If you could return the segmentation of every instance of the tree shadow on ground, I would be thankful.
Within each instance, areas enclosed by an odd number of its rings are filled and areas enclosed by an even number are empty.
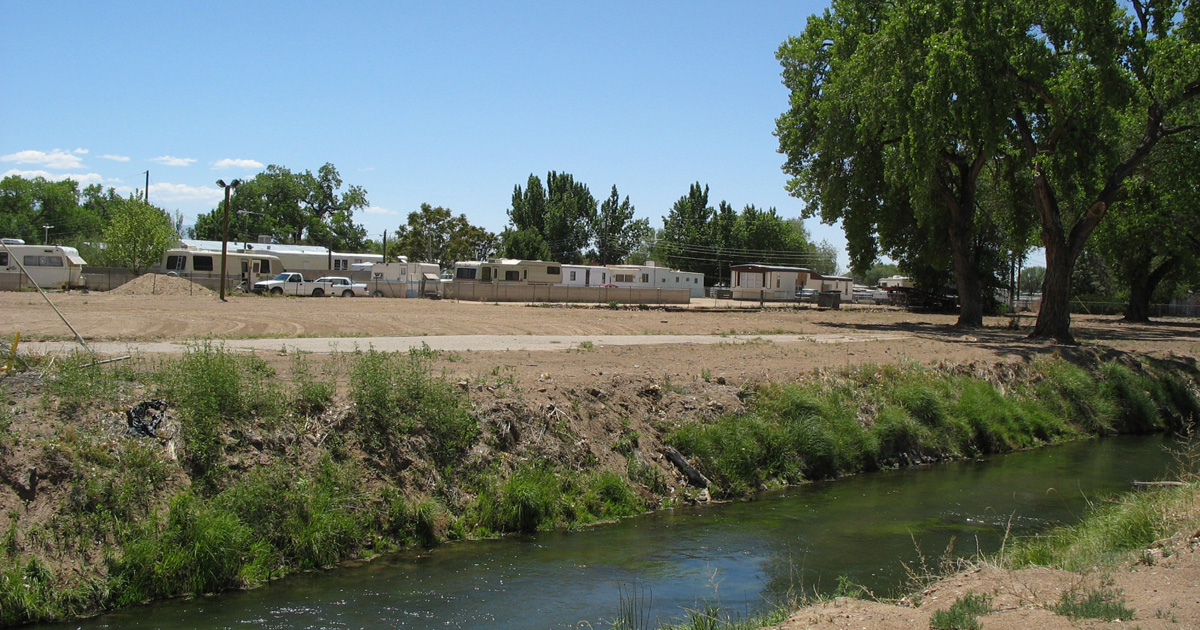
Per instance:
[[[985,326],[981,328],[958,328],[952,325],[923,321],[870,324],[829,321],[815,322],[819,326],[845,332],[869,332],[881,334],[903,332],[913,336],[950,344],[967,344],[989,350],[1003,357],[1017,356],[1027,360],[1050,356],[1061,356],[1070,360],[1083,355],[1116,357],[1127,354],[1108,345],[1125,342],[1200,342],[1200,322],[1175,320],[1146,323],[1128,323],[1116,318],[1103,318],[1095,316],[1079,319],[1072,329],[1075,338],[1081,342],[1081,346],[1064,346],[1049,340],[1029,339],[1036,316],[1024,315],[1013,319],[1003,325]]]

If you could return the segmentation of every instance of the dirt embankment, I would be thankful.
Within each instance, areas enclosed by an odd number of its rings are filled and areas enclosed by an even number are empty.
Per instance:
[[[742,409],[744,392],[763,382],[790,382],[815,372],[865,364],[940,364],[986,366],[1078,351],[1025,340],[1032,318],[989,318],[986,328],[965,332],[952,328],[955,316],[853,307],[835,311],[787,307],[760,310],[723,302],[721,312],[701,309],[646,310],[466,303],[449,301],[233,296],[225,303],[211,295],[176,286],[169,295],[152,294],[141,285],[104,294],[57,294],[51,297],[63,314],[87,341],[181,341],[307,337],[356,338],[366,350],[374,337],[436,335],[736,335],[749,340],[701,346],[682,344],[623,346],[581,343],[547,351],[469,350],[439,353],[433,367],[469,394],[490,448],[506,449],[513,459],[538,449],[569,465],[625,466],[614,447],[624,436],[639,435],[642,453],[657,454],[661,436],[673,426]],[[993,593],[1002,611],[984,620],[984,628],[1083,627],[1046,612],[1044,603],[1083,577],[1053,573],[996,573],[990,570],[959,575],[930,588],[920,609],[838,599],[801,612],[780,628],[927,628],[930,612],[968,590]],[[20,446],[76,430],[41,413],[41,390],[32,382],[8,379],[9,406],[18,410],[9,432],[21,437],[3,453],[0,513],[22,512],[23,525],[36,528],[66,491],[51,464],[39,460],[42,451]],[[1130,606],[1153,617],[1157,606],[1165,609],[1162,618],[1137,617],[1141,627],[1200,627],[1200,570],[1184,544],[1172,557],[1119,576],[1130,599]],[[1177,319],[1148,325],[1126,325],[1110,317],[1075,317],[1075,334],[1089,352],[1200,358],[1200,322]],[[74,337],[38,295],[0,292],[0,339],[65,340]],[[310,355],[314,368],[336,375],[345,387],[349,375],[338,369],[338,353]],[[681,493],[687,489],[677,470],[659,456],[650,455],[644,463],[657,469]],[[258,354],[287,379],[294,368],[294,355],[266,350]],[[73,420],[100,424],[115,440],[125,430],[122,413]],[[555,426],[568,426],[570,439],[555,438]],[[1159,599],[1134,600],[1135,592]],[[1179,623],[1161,626],[1170,614]]]

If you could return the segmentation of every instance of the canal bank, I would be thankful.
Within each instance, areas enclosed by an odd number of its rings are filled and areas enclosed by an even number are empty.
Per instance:
[[[932,461],[979,457],[1099,433],[1157,430],[1177,425],[1194,399],[1194,379],[1185,363],[1166,369],[1154,361],[1098,359],[1089,364],[877,366],[814,374],[799,383],[736,387],[703,373],[691,384],[618,375],[556,393],[517,387],[500,368],[473,380],[449,382],[432,376],[438,361],[454,362],[431,348],[400,355],[372,352],[338,356],[316,369],[301,356],[289,356],[286,376],[260,360],[203,344],[177,361],[99,371],[84,362],[61,361],[42,383],[29,374],[9,426],[18,438],[5,443],[7,464],[46,458],[36,477],[6,477],[33,497],[10,526],[3,611],[36,615],[73,614],[188,593],[203,593],[274,582],[279,576],[437,541],[572,526],[715,497],[733,497],[840,475]],[[160,394],[170,410],[151,438],[133,439],[112,408]],[[667,446],[678,449],[711,484],[698,489],[662,454]]]

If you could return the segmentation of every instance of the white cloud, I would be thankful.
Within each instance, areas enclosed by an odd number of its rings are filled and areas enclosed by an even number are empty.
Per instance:
[[[0,156],[0,161],[21,164],[33,164],[53,169],[75,169],[83,167],[82,159],[78,153],[82,148],[73,153],[58,149],[48,152],[33,150],[22,151],[8,155]]]
[[[381,207],[371,206],[362,211],[368,214],[389,215],[398,215],[398,212]]]
[[[151,182],[150,191],[151,202],[157,205],[161,202],[186,203],[202,202],[208,204],[214,204],[224,198],[223,190],[210,186],[193,186],[185,184]]]
[[[152,158],[150,161],[162,164],[168,166],[189,166],[198,160],[191,158],[179,158],[171,156],[159,156],[161,157]]]
[[[72,152],[79,155],[85,155],[89,153],[89,150],[82,148],[77,148]]]
[[[120,162],[129,162],[130,158],[126,156],[114,155],[108,154],[97,156],[103,159],[110,160]]]
[[[232,159],[226,158],[218,161],[213,164],[213,169],[226,169],[230,168],[253,169],[260,169],[264,167],[263,163],[250,159]]]
[[[69,179],[79,182],[80,188],[93,184],[102,184],[106,181],[102,176],[96,173],[73,174],[69,173],[52,173],[42,170],[23,170],[11,169],[3,173],[0,173],[0,178],[2,178],[15,175],[27,179],[32,179],[38,177],[44,178],[49,181],[59,181]]]

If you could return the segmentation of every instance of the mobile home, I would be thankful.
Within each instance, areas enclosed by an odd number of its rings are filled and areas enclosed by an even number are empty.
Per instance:
[[[811,288],[820,290],[819,274],[805,268],[779,266],[760,264],[744,264],[730,266],[732,299],[769,300],[792,300],[800,289]]]
[[[163,273],[199,280],[219,279],[221,274],[221,251],[185,249],[176,248],[165,251],[160,267]],[[229,250],[226,254],[226,280],[233,280],[233,285],[243,281],[247,287],[264,278],[268,278],[284,270],[278,257],[264,253],[245,253]]]
[[[325,271],[349,272],[354,269],[353,265],[366,263],[371,264],[384,262],[381,254],[335,252],[325,247],[236,241],[229,241],[227,251],[251,254],[264,254],[277,257],[282,267],[276,271],[298,272],[313,271],[318,275],[325,275]],[[181,239],[180,243],[183,248],[189,249],[220,252],[222,247],[222,241]]]
[[[653,261],[647,261],[646,265],[609,265],[612,272],[612,284],[621,287],[667,289],[688,289],[690,297],[705,297],[704,273],[680,271],[661,266]]]
[[[27,245],[17,239],[5,239],[0,246],[0,290],[14,290],[32,286],[30,280],[42,289],[66,289],[85,286],[85,280],[82,271],[86,262],[80,257],[77,249],[58,245]]]
[[[543,284],[560,284],[562,280],[562,265],[556,262],[509,259],[492,259],[486,262],[478,261],[463,261],[455,264],[454,282],[461,282]]]

